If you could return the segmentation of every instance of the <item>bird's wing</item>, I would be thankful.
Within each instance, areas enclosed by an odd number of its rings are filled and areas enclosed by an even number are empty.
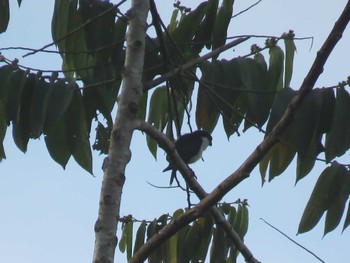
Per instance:
[[[202,141],[201,137],[195,136],[190,136],[193,134],[186,134],[179,138],[175,143],[176,148],[178,153],[185,163],[189,163],[192,157],[196,155],[201,147]]]

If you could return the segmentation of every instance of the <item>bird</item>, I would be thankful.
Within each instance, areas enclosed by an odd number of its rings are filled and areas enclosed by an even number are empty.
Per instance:
[[[208,146],[212,146],[212,136],[207,131],[201,130],[196,130],[196,131],[182,135],[175,141],[175,147],[177,152],[181,158],[186,164],[190,164],[195,162],[201,158],[203,152]],[[170,181],[170,185],[172,185],[174,178],[175,180],[177,170],[174,164],[169,161],[167,156],[169,164],[163,171],[164,172],[172,170]]]

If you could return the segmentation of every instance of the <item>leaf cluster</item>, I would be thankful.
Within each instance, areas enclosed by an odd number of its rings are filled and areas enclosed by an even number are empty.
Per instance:
[[[213,220],[210,214],[207,213],[200,217],[191,224],[187,225],[163,243],[152,253],[148,259],[149,262],[204,262],[208,257],[211,262],[236,262],[238,251],[227,236],[224,230],[214,224]],[[131,220],[123,221],[121,239],[119,243],[119,248],[121,252],[125,253],[128,261],[138,250],[143,245],[145,241],[157,234],[164,227],[168,224],[173,224],[177,217],[184,213],[184,209],[177,209],[170,218],[167,213],[150,222],[142,221],[139,225],[135,235],[133,232],[135,223]],[[236,206],[225,203],[218,206],[220,210],[233,228],[239,235],[242,240],[248,229],[249,214],[246,204],[239,204]]]

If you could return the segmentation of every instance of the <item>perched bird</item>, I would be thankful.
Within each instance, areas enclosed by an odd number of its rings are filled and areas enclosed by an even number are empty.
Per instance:
[[[207,132],[202,130],[198,130],[191,133],[188,133],[181,136],[175,141],[175,145],[177,152],[182,159],[186,164],[190,164],[195,162],[201,158],[203,152],[207,147],[212,145],[212,136]],[[172,170],[170,182],[171,186],[176,176],[176,169],[175,165],[170,162],[168,166],[163,171],[163,172],[167,171]]]

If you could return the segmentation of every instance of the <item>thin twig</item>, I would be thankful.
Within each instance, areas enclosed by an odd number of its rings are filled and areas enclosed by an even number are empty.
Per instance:
[[[232,16],[231,19],[236,17],[242,14],[243,13],[247,12],[249,10],[260,3],[262,0],[260,0],[255,3],[251,5],[245,9]]]
[[[277,228],[272,225],[262,218],[259,219],[261,220],[266,224],[281,234],[289,240],[298,246],[306,251],[312,255],[320,261],[324,263],[326,262],[324,261],[320,258],[314,253],[305,247],[294,240]]]

